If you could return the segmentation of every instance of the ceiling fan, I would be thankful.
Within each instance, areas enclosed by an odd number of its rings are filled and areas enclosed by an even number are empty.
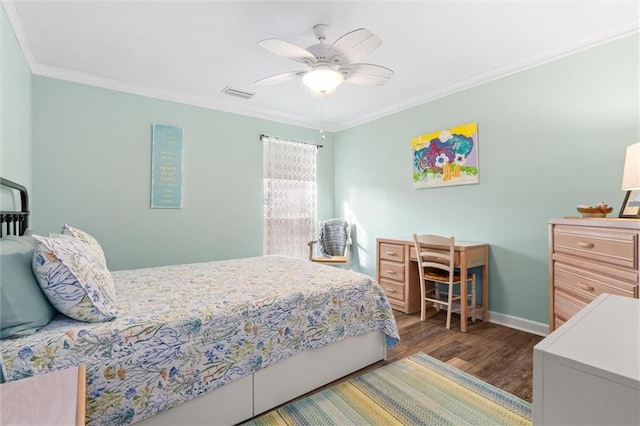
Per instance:
[[[257,43],[262,47],[279,56],[299,62],[307,66],[307,70],[292,71],[274,75],[258,80],[254,84],[260,86],[265,86],[282,83],[301,77],[304,83],[315,97],[326,98],[332,96],[337,88],[343,81],[360,85],[383,85],[391,79],[394,73],[391,69],[378,65],[356,62],[376,50],[381,45],[382,40],[370,31],[364,28],[357,29],[346,34],[339,38],[331,45],[325,43],[327,32],[329,25],[319,24],[313,27],[314,34],[319,42],[305,49],[288,42],[277,39],[267,39]]]

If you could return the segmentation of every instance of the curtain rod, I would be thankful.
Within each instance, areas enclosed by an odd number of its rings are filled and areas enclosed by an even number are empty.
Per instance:
[[[311,145],[315,146],[318,148],[323,148],[323,145],[321,144],[316,144],[308,142],[298,141],[291,141],[294,142]],[[263,134],[261,134],[260,137],[260,141],[263,141],[263,138],[270,138],[270,136]]]

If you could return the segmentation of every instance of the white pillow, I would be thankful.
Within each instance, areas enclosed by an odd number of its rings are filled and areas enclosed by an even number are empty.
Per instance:
[[[32,263],[32,268],[38,282],[44,293],[53,306],[61,313],[75,319],[88,322],[99,322],[111,320],[116,317],[115,288],[110,272],[92,248],[78,238],[58,237],[48,237],[32,235],[36,243]]]
[[[103,250],[100,244],[94,237],[82,230],[64,224],[61,233],[64,235],[69,235],[79,239],[89,245],[91,249],[95,251],[99,258],[104,264],[106,266],[107,264],[105,255]]]

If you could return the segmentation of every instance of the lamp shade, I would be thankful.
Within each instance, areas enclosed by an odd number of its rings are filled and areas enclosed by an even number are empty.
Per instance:
[[[302,80],[305,85],[313,92],[320,94],[328,94],[334,92],[337,86],[338,86],[345,80],[341,73],[334,70],[329,66],[324,64],[318,64],[313,70],[305,74]]]
[[[640,142],[627,147],[626,152],[623,176],[622,185],[622,190],[640,190]]]

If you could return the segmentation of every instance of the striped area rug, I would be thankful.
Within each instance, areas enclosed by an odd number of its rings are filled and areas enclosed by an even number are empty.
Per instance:
[[[245,423],[245,425],[289,425],[464,425],[531,425],[531,404],[486,383],[423,353],[390,364],[307,397],[288,404]]]

